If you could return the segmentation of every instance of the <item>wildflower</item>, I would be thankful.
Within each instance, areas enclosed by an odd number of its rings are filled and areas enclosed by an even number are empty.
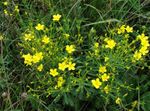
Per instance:
[[[74,52],[75,50],[74,45],[67,45],[66,47],[66,51],[70,54]]]
[[[2,5],[7,6],[8,4],[8,2],[6,1],[2,3],[4,4]]]
[[[116,104],[120,105],[121,103],[121,99],[119,97],[115,100]]]
[[[142,34],[137,36],[137,38],[141,40],[141,41],[144,40],[148,40],[148,37],[144,35],[146,34],[143,33]]]
[[[75,70],[75,65],[77,64],[70,62],[68,64],[68,70]]]
[[[18,14],[19,10],[19,9],[17,5],[16,4],[14,11],[16,11]]]
[[[24,59],[24,63],[28,65],[32,65],[32,55],[28,53],[28,54],[25,55],[24,53],[22,56]]]
[[[42,39],[42,41],[44,44],[48,44],[50,42],[49,38],[45,35]]]
[[[102,85],[102,81],[101,83],[98,77],[96,80],[91,80],[93,86],[97,89]]]
[[[140,52],[136,51],[133,56],[135,60],[137,60],[141,59],[142,55]]]
[[[27,40],[30,41],[34,38],[34,35],[32,34],[25,34],[24,36],[24,40],[27,41]]]
[[[52,75],[54,77],[58,75],[57,69],[50,69],[50,75]]]
[[[141,40],[141,45],[147,47],[149,47],[150,45],[148,40]]]
[[[128,26],[125,28],[128,33],[133,32],[133,27]]]
[[[116,43],[115,41],[111,39],[105,38],[104,41],[108,44],[104,47],[112,49],[115,47]]]
[[[58,88],[62,87],[63,83],[64,85],[65,79],[64,81],[63,77],[59,77],[57,82],[57,86]]]
[[[44,30],[44,25],[43,25],[39,23],[38,23],[36,27],[35,25],[36,30]]]
[[[124,33],[126,28],[125,29],[125,25],[122,25],[119,29],[118,27],[118,32],[117,33],[119,34]]]
[[[33,63],[36,63],[43,59],[43,53],[41,52],[37,52],[34,56],[33,54],[33,58],[31,59],[33,59]]]
[[[144,35],[146,34],[143,33],[142,34],[137,36],[138,39],[140,39],[142,47],[143,46],[144,46],[148,47],[149,45],[148,37]]]
[[[61,15],[59,14],[55,14],[57,15],[53,15],[53,21],[59,21],[61,17]]]
[[[63,62],[58,64],[58,69],[59,69],[63,71],[69,66],[65,63],[67,62]]]
[[[110,89],[108,85],[104,87],[104,90],[107,95]]]
[[[97,42],[94,43],[94,48],[98,48],[99,47],[99,43]]]
[[[37,68],[37,69],[40,73],[43,69],[43,64],[40,64]]]
[[[150,45],[148,39],[147,35],[146,37],[144,33],[142,33],[142,34],[137,36],[138,40],[139,38],[141,42],[141,50],[140,48],[139,53],[141,53],[141,55],[145,55],[149,52],[148,48]],[[137,52],[136,55],[138,55]],[[140,55],[139,56],[140,58]]]
[[[149,51],[147,47],[144,46],[140,48],[142,49],[139,50],[139,53],[143,54],[141,55],[146,55]]]
[[[100,66],[99,68],[99,72],[102,73],[108,72],[107,71],[106,66]]]
[[[111,77],[105,73],[105,74],[102,75],[101,78],[102,76],[102,81],[109,81],[107,80]]]
[[[8,15],[8,12],[5,8],[4,13],[6,15]]]

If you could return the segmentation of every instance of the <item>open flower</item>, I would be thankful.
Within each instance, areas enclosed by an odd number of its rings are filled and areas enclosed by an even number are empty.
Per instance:
[[[37,63],[41,60],[43,59],[43,53],[41,52],[37,52],[37,54],[36,52],[34,56],[33,54],[33,58],[31,59],[33,59],[33,63]]]
[[[98,77],[96,80],[91,80],[93,86],[97,89],[102,85],[102,81],[101,83]]]
[[[22,56],[24,59],[24,63],[28,65],[32,65],[32,55],[28,53],[29,54],[23,54]]]
[[[107,44],[104,46],[107,48],[113,49],[115,47],[116,43],[113,39],[111,39],[105,38],[104,40]]]
[[[42,39],[42,41],[44,44],[48,44],[50,42],[49,38],[45,35]]]
[[[127,26],[126,26],[125,30],[126,28],[126,32],[130,33],[133,32],[133,27]]]
[[[27,41],[32,41],[30,40],[34,39],[34,35],[30,33],[28,34],[24,34],[24,40]]]
[[[103,73],[107,72],[106,66],[100,66],[99,69],[99,73]]]
[[[70,62],[68,64],[68,70],[75,70],[75,65],[77,64]]]
[[[50,75],[52,75],[54,77],[58,75],[57,69],[50,69]]]
[[[74,45],[67,45],[66,47],[66,51],[70,54],[74,52],[75,50],[75,49]]]
[[[140,52],[136,51],[133,56],[135,60],[140,60],[142,58],[142,54]]]
[[[102,75],[101,78],[102,76],[102,81],[109,81],[107,80],[111,77],[105,73],[105,74]]]
[[[59,21],[61,17],[61,15],[59,14],[55,14],[57,15],[53,15],[53,21]]]
[[[38,23],[36,27],[35,25],[36,30],[41,31],[39,30],[44,30],[44,25],[43,25],[39,23]]]
[[[58,64],[58,69],[64,71],[68,66],[65,61],[63,62]]]

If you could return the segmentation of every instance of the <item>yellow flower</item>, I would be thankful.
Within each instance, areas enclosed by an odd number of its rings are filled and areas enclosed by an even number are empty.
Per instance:
[[[54,77],[58,75],[57,69],[50,69],[50,75],[52,75]]]
[[[147,47],[144,46],[140,48],[142,49],[139,50],[139,53],[143,54],[141,55],[146,55],[149,51]]]
[[[16,11],[18,14],[19,10],[19,9],[17,5],[16,4],[14,11]]]
[[[147,35],[146,37],[144,33],[142,33],[142,34],[137,36],[138,40],[139,38],[141,42],[141,45],[149,47],[147,46],[150,46],[149,43]]]
[[[37,69],[40,73],[43,69],[43,64],[40,64],[37,68]]]
[[[137,38],[141,40],[141,41],[144,40],[148,40],[148,37],[144,35],[146,34],[143,33],[142,34],[137,36]]]
[[[137,60],[141,59],[142,55],[141,53],[136,51],[133,56],[135,60]]]
[[[146,47],[150,46],[149,41],[145,39],[144,39],[142,40],[141,41],[141,45]]]
[[[8,15],[8,12],[5,8],[4,13],[6,15]]]
[[[38,51],[34,56],[33,54],[33,58],[31,59],[33,59],[33,63],[36,63],[43,59],[43,53],[41,52],[38,53]]]
[[[25,55],[24,53],[22,56],[24,59],[24,63],[28,65],[32,65],[32,55],[28,53],[28,54]]]
[[[44,30],[44,25],[43,25],[39,23],[38,23],[36,27],[35,25],[36,30]]]
[[[99,68],[99,72],[102,73],[108,72],[107,71],[106,66],[100,66]]]
[[[53,15],[53,21],[59,21],[61,17],[61,15],[59,14],[55,14],[57,15]]]
[[[63,62],[58,64],[58,69],[59,69],[63,71],[69,66],[65,63],[67,62]]]
[[[128,33],[133,32],[133,27],[128,26],[125,28]]]
[[[2,3],[4,4],[3,5],[7,6],[8,4],[8,2],[6,1]]]
[[[115,100],[116,104],[120,105],[121,103],[121,99],[119,97]]]
[[[111,77],[105,73],[105,74],[102,75],[101,78],[102,76],[102,81],[109,81],[107,80]]]
[[[110,87],[108,85],[104,87],[104,90],[107,95],[110,89]]]
[[[66,51],[70,54],[74,52],[75,50],[74,45],[67,45],[66,47]]]
[[[93,86],[97,89],[102,85],[102,81],[101,83],[98,77],[96,80],[91,80]]]
[[[99,43],[97,42],[94,43],[94,48],[98,48],[99,47]]]
[[[117,33],[119,34],[124,33],[126,28],[125,29],[125,25],[122,25],[119,29],[118,27],[118,32]]]
[[[68,70],[75,70],[75,65],[77,64],[70,62],[68,64]]]
[[[34,35],[32,34],[24,34],[24,40],[27,41],[27,40],[30,41],[34,38]]]
[[[115,47],[116,43],[115,41],[111,39],[105,38],[104,41],[108,44],[104,47],[112,49]]]
[[[49,38],[45,35],[42,39],[42,41],[44,44],[48,44],[50,42]]]
[[[64,84],[65,80],[64,81],[63,77],[59,77],[57,83],[57,88],[63,87],[61,86]]]

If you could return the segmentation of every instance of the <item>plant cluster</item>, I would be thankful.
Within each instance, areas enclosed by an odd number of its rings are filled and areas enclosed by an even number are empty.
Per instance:
[[[29,27],[21,36],[21,40],[22,42],[18,44],[23,48],[20,54],[24,61],[24,63],[31,71],[31,77],[34,78],[28,86],[29,90],[27,92],[34,97],[38,99],[49,98],[53,98],[56,103],[62,100],[63,104],[67,104],[73,106],[80,107],[75,102],[86,101],[96,98],[95,97],[100,99],[100,103],[102,102],[103,104],[97,107],[108,106],[112,103],[125,110],[132,110],[138,106],[138,101],[132,97],[131,98],[129,93],[138,92],[137,84],[134,84],[129,81],[135,80],[136,71],[138,70],[138,66],[145,65],[145,58],[149,51],[149,44],[148,37],[144,32],[140,33],[133,28],[128,25],[119,25],[114,28],[109,30],[105,35],[97,35],[95,30],[91,29],[88,34],[83,36],[87,36],[93,41],[89,41],[91,44],[83,51],[82,47],[87,45],[86,39],[78,40],[82,35],[73,35],[73,33],[68,32],[65,30],[65,26],[71,27],[66,21],[69,21],[61,15],[56,13],[50,21],[50,24],[45,24],[41,21],[42,22]],[[127,105],[126,101],[130,102]],[[130,97],[130,100],[127,99]]]

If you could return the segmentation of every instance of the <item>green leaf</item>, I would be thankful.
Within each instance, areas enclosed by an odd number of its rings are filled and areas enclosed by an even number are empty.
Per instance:
[[[143,110],[146,111],[150,111],[150,92],[147,92],[143,94],[141,98],[141,102],[142,104],[141,105]]]

